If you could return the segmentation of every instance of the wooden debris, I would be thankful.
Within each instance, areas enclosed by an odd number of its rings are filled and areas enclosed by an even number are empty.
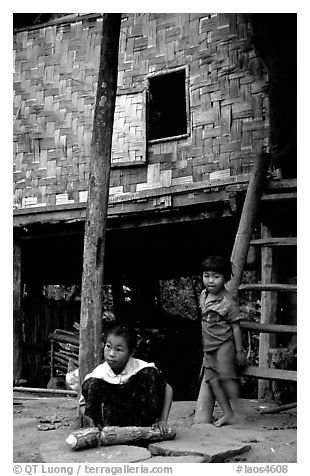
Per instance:
[[[295,402],[293,403],[287,404],[271,408],[260,411],[260,414],[270,414],[279,413],[283,411],[288,411],[286,410],[292,409],[297,407],[297,402]]]
[[[38,388],[24,387],[13,387],[13,391],[25,392],[36,393],[56,394],[63,394],[75,396],[77,395],[77,392],[71,390],[55,389]]]

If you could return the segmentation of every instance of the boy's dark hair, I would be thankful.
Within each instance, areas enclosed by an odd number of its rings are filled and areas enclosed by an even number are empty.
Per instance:
[[[204,271],[208,271],[217,272],[223,274],[224,278],[226,282],[230,280],[231,276],[233,275],[232,271],[232,267],[230,261],[226,258],[222,256],[215,255],[211,255],[213,256],[210,256],[202,262],[201,266],[203,273]]]
[[[106,334],[107,339],[109,337],[108,336],[112,334],[116,336],[121,336],[125,338],[129,349],[131,351],[133,351],[137,344],[137,335],[134,328],[125,323],[117,322],[115,322],[107,329]]]

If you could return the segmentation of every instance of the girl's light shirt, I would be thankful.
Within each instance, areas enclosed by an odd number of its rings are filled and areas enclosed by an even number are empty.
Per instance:
[[[148,367],[155,367],[155,363],[149,363],[142,360],[130,357],[126,365],[123,370],[120,374],[115,374],[107,362],[105,362],[96,367],[90,374],[86,375],[84,381],[90,377],[97,378],[101,379],[109,383],[114,384],[122,384],[126,383],[129,379],[131,377],[141,370]]]

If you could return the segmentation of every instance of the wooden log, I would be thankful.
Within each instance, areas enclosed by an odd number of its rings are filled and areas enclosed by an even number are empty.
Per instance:
[[[279,413],[283,411],[288,411],[286,410],[292,409],[297,407],[297,402],[295,402],[293,403],[287,404],[271,408],[260,411],[260,414],[272,414]]]
[[[79,338],[78,336],[53,333],[49,335],[49,339],[52,340],[59,342],[64,342],[76,345],[80,344],[79,343]]]
[[[71,433],[66,440],[66,442],[71,449],[76,450],[101,446],[105,446],[127,444],[143,445],[158,441],[170,440],[174,439],[176,435],[176,431],[169,427],[166,435],[161,435],[159,428],[147,427],[138,427],[132,426],[128,427],[108,426],[101,431],[98,427],[77,430]]]

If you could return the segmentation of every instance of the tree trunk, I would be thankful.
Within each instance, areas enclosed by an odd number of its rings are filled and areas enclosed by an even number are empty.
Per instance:
[[[125,427],[109,426],[111,427],[106,427],[101,431],[97,428],[87,428],[78,430],[70,434],[66,441],[69,447],[76,450],[100,446],[121,445],[121,444],[126,445],[132,444],[139,445],[143,445],[158,441],[170,440],[174,439],[176,435],[176,431],[169,427],[168,432],[165,436],[160,433],[159,429],[151,427]]]
[[[102,361],[102,325],[105,237],[109,192],[110,162],[117,78],[118,54],[118,48],[121,14],[103,14],[100,62],[93,128],[87,208],[85,226],[83,266],[80,325],[80,352],[79,356],[80,378],[82,383],[85,375]]]

